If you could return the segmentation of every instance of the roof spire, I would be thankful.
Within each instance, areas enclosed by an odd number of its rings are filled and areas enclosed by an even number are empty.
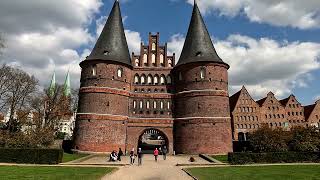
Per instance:
[[[68,70],[64,84],[63,93],[65,97],[69,97],[71,94],[71,88],[70,77],[69,70]]]
[[[56,79],[55,70],[52,76],[51,82],[49,88],[49,96],[52,97],[54,96],[56,88]]]
[[[118,62],[124,64],[131,66],[131,61],[128,47],[124,31],[121,14],[119,2],[118,0],[115,0],[114,4],[110,13],[107,21],[90,55],[86,60],[105,60]]]
[[[197,4],[197,1],[195,0],[191,19],[188,31],[182,52],[179,60],[176,66],[178,66],[184,64],[196,62],[213,62],[225,64],[216,52],[212,42],[208,31],[204,22]]]

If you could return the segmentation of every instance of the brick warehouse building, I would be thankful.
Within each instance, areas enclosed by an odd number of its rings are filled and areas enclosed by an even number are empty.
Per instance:
[[[159,33],[153,35],[149,33],[149,45],[141,45],[140,54],[130,56],[121,17],[119,2],[115,2],[105,26],[92,52],[80,65],[82,69],[79,101],[74,140],[75,148],[81,151],[102,152],[108,152],[121,148],[127,150],[138,147],[145,138],[156,135],[163,145],[167,145],[170,154],[174,151],[178,153],[226,153],[232,151],[232,142],[231,121],[229,107],[228,84],[228,72],[229,66],[223,62],[216,52],[197,5],[194,5],[190,24],[185,43],[179,61],[175,64],[175,55],[167,56],[167,46],[159,44]]]

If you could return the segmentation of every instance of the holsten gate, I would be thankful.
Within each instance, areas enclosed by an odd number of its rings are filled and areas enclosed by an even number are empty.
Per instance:
[[[120,148],[128,150],[132,148],[142,147],[148,149],[148,142],[152,142],[154,146],[159,145],[166,145],[170,153],[174,152],[179,153],[226,153],[232,151],[232,138],[228,88],[228,73],[229,65],[223,62],[216,52],[197,5],[194,5],[190,24],[180,59],[176,62],[175,55],[167,56],[167,46],[159,44],[159,34],[149,34],[149,45],[142,44],[139,56],[133,53],[130,57],[121,17],[119,2],[115,2],[105,26],[92,52],[80,65],[82,69],[81,78],[81,86],[79,94],[79,101],[74,140],[74,148],[80,151],[101,152],[109,152]]]

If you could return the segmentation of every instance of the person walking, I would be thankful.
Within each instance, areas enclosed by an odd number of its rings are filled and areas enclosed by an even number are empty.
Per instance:
[[[157,148],[155,148],[154,153],[155,160],[157,163],[157,157],[158,159],[159,152]]]
[[[142,155],[143,157],[142,153],[142,149],[140,148],[139,148],[137,153],[138,157],[138,166],[142,165]]]
[[[132,150],[130,152],[130,164],[133,165],[135,160],[134,148],[132,148]]]
[[[123,154],[123,150],[122,152],[121,148],[119,148],[118,156],[118,160],[121,161],[121,157]]]
[[[162,149],[162,151],[163,159],[166,160],[166,156],[167,152],[168,151],[166,146],[165,145]]]

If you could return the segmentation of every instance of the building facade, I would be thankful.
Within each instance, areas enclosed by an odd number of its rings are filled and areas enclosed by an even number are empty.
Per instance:
[[[142,146],[148,148],[144,143],[152,141],[167,146],[169,153],[208,153],[212,154],[232,152],[232,136],[228,89],[228,73],[229,65],[223,62],[216,52],[197,5],[194,5],[190,24],[185,43],[179,60],[176,64],[175,55],[171,56],[167,55],[167,45],[161,45],[159,40],[160,34],[149,34],[149,41],[147,45],[141,44],[140,54],[130,54],[124,32],[120,10],[119,1],[115,2],[105,26],[90,55],[80,63],[82,70],[78,110],[74,138],[74,148],[80,151],[107,152],[120,148],[128,150]],[[151,140],[145,140],[147,136]]]
[[[230,97],[230,110],[232,122],[233,140],[238,140],[240,141],[247,140],[247,133],[257,130],[260,126],[266,125],[272,128],[283,128],[287,130],[295,126],[304,126],[306,127],[311,126],[320,127],[320,100],[311,105],[306,106],[302,106],[298,101],[294,95],[290,95],[290,96],[284,99],[280,100],[277,99],[272,92],[269,92],[266,97],[257,101],[253,100],[250,95],[243,85],[242,89]]]

